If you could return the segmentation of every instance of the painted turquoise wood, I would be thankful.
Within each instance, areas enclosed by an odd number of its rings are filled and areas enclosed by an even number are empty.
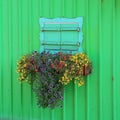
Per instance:
[[[51,52],[57,52],[55,51],[66,52],[70,52],[75,53],[79,51],[80,52],[84,51],[82,49],[83,31],[82,33],[83,17],[78,17],[76,18],[69,19],[67,18],[53,18],[55,19],[41,18],[39,19],[40,29],[40,44],[41,44],[40,48],[40,52],[47,50]]]
[[[33,0],[0,0],[0,120],[120,120],[120,74],[119,76],[120,70],[120,57],[119,53],[120,49],[119,45],[120,43],[119,39],[120,37],[120,23],[119,25],[120,17],[120,0]],[[36,102],[35,95],[33,94],[30,86],[24,83],[20,85],[17,79],[16,68],[16,62],[20,57],[22,55],[30,52],[34,50],[39,50],[40,45],[39,36],[40,29],[38,21],[40,17],[53,18],[63,17],[66,18],[75,18],[80,16],[84,17],[83,18],[83,50],[87,53],[93,64],[93,74],[86,78],[86,84],[79,88],[71,83],[65,87],[63,109],[56,108],[55,110],[44,109],[36,107]]]

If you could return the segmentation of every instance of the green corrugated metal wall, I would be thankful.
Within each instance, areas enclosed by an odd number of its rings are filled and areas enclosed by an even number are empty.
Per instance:
[[[0,0],[0,120],[120,120],[120,56],[119,52],[120,50],[120,32],[120,0]],[[19,84],[17,80],[17,75],[15,71],[16,66],[16,62],[23,54],[31,52],[33,50],[39,50],[40,46],[39,41],[39,34],[40,30],[38,21],[40,17],[54,18],[59,17],[65,17],[70,18],[77,17],[82,15],[84,19],[83,24],[83,31],[84,35],[83,46],[85,53],[86,51],[93,64],[93,73],[86,79],[87,83],[83,86],[79,88],[71,84],[67,85],[64,93],[64,105],[63,109],[55,108],[57,109],[53,110],[38,108],[36,105],[35,97],[31,90],[30,86],[26,84]]]

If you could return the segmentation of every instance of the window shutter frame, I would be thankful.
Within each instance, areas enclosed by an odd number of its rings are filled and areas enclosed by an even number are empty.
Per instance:
[[[73,31],[74,32],[77,32],[78,36],[78,41],[77,45],[79,46],[77,51],[73,51],[71,47],[71,49],[72,53],[77,52],[82,52],[82,45],[83,35],[82,31],[83,17],[79,17],[71,19],[67,18],[54,18],[56,19],[41,18],[39,20],[41,32],[40,30],[40,44],[41,44],[40,48],[40,52],[44,51],[44,49],[45,45],[41,43],[44,43],[45,39],[45,29],[43,28],[47,27],[44,25],[47,25],[52,26],[53,24],[53,29],[52,27],[50,28],[54,31],[53,34],[54,34],[53,36],[54,38],[55,34],[58,34],[56,33],[60,34],[60,36],[57,37],[61,37],[61,34],[64,33],[64,34],[66,33],[62,31],[66,31],[65,30],[65,28],[64,27],[61,27],[61,25],[63,26],[72,25],[70,26],[74,25],[78,25],[78,27],[76,31],[74,31],[74,28]],[[58,38],[59,39],[58,41],[61,42],[63,43],[61,44],[65,43],[62,39],[64,38],[63,35],[62,36],[63,38],[61,39],[62,38]],[[60,29],[59,26],[58,29],[55,30],[54,26],[56,25],[60,25]],[[70,36],[69,32],[71,33],[72,31],[73,30],[69,30],[67,31],[66,32],[67,34],[68,32],[68,36]],[[49,30],[51,29],[48,28],[48,32],[53,32]],[[58,44],[57,47],[58,47],[62,47]],[[74,40],[72,41],[71,39],[73,45],[74,41]],[[51,50],[49,51],[53,52],[55,51]],[[58,42],[57,43],[57,38],[56,40],[56,45]],[[63,49],[65,47],[63,46],[62,46]],[[68,47],[69,49],[69,46],[65,46]],[[65,50],[60,49],[63,51]],[[51,45],[52,47],[52,42]],[[79,45],[80,43],[80,47]],[[57,51],[59,51],[58,49]],[[47,29],[46,30],[47,32]],[[61,29],[62,28],[62,30]]]

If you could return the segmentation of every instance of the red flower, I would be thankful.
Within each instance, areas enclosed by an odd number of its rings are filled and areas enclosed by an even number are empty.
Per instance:
[[[59,65],[59,69],[62,69],[63,65],[63,61],[60,61]]]
[[[35,72],[38,72],[38,69],[35,69]]]
[[[67,56],[64,56],[64,60],[65,62],[67,58],[65,57]]]
[[[51,64],[51,68],[54,68],[54,64]]]
[[[37,67],[34,63],[34,69],[38,68]]]

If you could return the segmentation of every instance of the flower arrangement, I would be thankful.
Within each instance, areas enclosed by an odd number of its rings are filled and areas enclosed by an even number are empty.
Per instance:
[[[88,58],[86,54],[82,53],[77,53],[77,54],[69,56],[69,61],[67,61],[66,66],[65,72],[64,73],[61,79],[61,80],[58,81],[65,85],[67,85],[71,80],[75,80],[74,84],[75,83],[79,85],[77,86],[82,86],[84,83],[83,77],[86,76],[91,73],[92,69],[91,63]]]
[[[16,70],[19,75],[18,80],[21,82],[25,80],[30,84],[34,83],[33,82],[36,78],[35,79],[36,75],[36,72],[37,74],[38,70],[37,66],[39,63],[40,56],[38,55],[41,55],[36,52],[34,52],[31,54],[23,55],[19,61],[17,63],[17,70]]]
[[[40,107],[47,108],[45,107],[54,108],[57,106],[58,106],[62,107],[63,95],[63,91],[64,85],[66,85],[70,82],[72,81],[79,86],[82,86],[84,83],[84,79],[82,78],[90,74],[92,70],[92,66],[90,61],[85,53],[77,53],[73,55],[71,54],[67,54],[59,52],[52,54],[49,52],[44,52],[40,53],[36,52],[31,53],[33,54],[24,55],[17,63],[17,71],[19,75],[18,79],[20,82],[25,81],[30,84],[32,85],[33,90],[36,95],[37,101],[38,106]]]

